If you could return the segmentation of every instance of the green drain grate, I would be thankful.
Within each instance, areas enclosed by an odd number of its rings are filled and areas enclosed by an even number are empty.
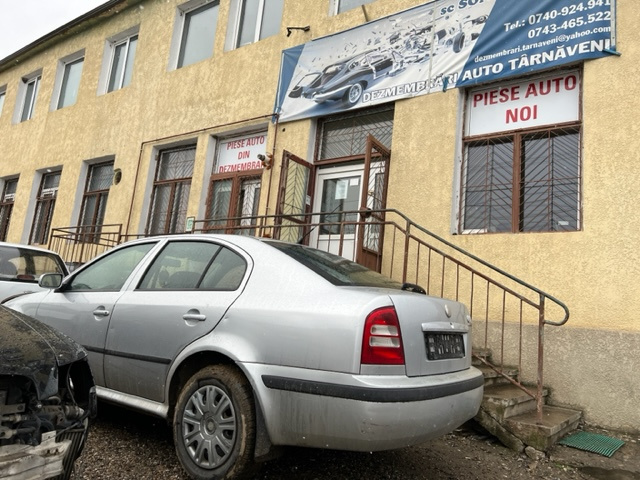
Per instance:
[[[614,438],[608,437],[604,435],[585,432],[579,432],[568,436],[559,441],[558,444],[565,445],[574,448],[599,454],[610,458],[619,448],[623,446],[625,442]]]

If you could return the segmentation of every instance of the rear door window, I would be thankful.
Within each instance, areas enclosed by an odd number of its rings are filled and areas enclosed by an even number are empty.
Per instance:
[[[246,262],[240,255],[225,247],[211,242],[189,241],[177,241],[168,243],[151,265],[139,284],[138,289],[143,290],[235,290],[240,286],[247,268]]]

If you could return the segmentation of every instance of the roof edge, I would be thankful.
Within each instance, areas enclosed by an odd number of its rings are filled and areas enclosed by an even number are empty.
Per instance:
[[[103,4],[59,27],[34,41],[15,52],[0,60],[0,72],[3,72],[47,48],[48,46],[56,43],[61,40],[60,36],[65,33],[72,34],[82,29],[83,26],[92,20],[96,23],[119,13],[123,10],[135,5],[143,2],[145,0],[108,0]]]

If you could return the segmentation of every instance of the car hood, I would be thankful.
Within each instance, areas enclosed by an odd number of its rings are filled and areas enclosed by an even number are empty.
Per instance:
[[[39,398],[44,399],[58,391],[58,367],[71,363],[86,357],[86,352],[84,348],[71,339],[37,320],[4,307],[0,306],[0,363],[0,375],[23,376],[32,380],[36,388]]]

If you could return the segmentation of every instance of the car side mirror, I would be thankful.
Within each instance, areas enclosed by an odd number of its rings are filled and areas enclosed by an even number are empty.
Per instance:
[[[41,276],[38,282],[38,286],[45,288],[58,288],[61,284],[63,279],[63,275],[59,273],[46,273]]]

